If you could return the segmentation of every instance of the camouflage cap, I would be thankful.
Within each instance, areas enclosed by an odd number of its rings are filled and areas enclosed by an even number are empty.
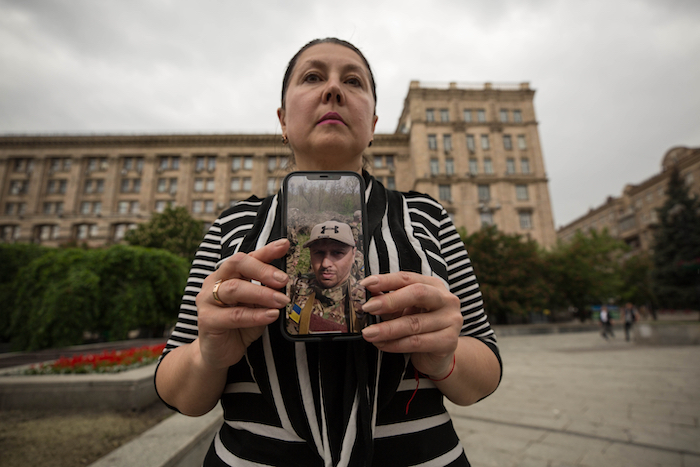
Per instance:
[[[350,227],[348,224],[334,221],[329,221],[315,225],[312,229],[310,237],[308,241],[304,243],[303,247],[309,247],[313,242],[324,239],[330,239],[335,240],[350,246],[355,247],[355,241]]]

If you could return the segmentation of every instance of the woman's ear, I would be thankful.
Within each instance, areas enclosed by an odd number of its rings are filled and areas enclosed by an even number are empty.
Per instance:
[[[285,111],[283,108],[278,108],[277,111],[278,120],[279,120],[281,126],[281,130],[283,134],[286,132],[286,128]],[[375,123],[376,125],[376,120]]]

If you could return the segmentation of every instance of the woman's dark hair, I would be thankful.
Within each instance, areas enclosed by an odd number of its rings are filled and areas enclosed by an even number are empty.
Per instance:
[[[290,79],[299,57],[305,50],[315,45],[327,43],[340,45],[348,48],[355,52],[363,61],[369,71],[371,88],[375,103],[375,114],[376,112],[376,104],[377,100],[375,80],[369,63],[366,58],[359,49],[352,44],[346,41],[337,38],[329,37],[330,38],[319,39],[315,39],[303,46],[292,58],[289,63],[284,76],[281,97],[281,107],[285,109],[285,103],[286,93],[289,86]]]

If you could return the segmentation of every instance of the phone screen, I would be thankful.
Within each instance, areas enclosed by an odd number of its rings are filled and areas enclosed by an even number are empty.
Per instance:
[[[359,337],[362,329],[370,324],[370,316],[360,311],[367,298],[367,291],[358,283],[365,277],[364,192],[364,182],[358,174],[351,172],[293,172],[285,178],[283,189],[284,228],[291,245],[286,260],[286,271],[290,278],[286,291],[291,300],[286,308],[283,323],[284,334],[293,339],[316,338]]]

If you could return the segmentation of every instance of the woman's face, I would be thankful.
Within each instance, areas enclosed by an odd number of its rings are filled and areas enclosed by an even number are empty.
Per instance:
[[[374,100],[371,89],[370,74],[361,58],[349,48],[331,43],[322,43],[309,48],[300,55],[292,73],[287,91],[284,108],[277,110],[283,134],[288,137],[299,170],[345,170],[360,171],[362,166],[362,154],[373,137],[377,118],[374,114]]]

